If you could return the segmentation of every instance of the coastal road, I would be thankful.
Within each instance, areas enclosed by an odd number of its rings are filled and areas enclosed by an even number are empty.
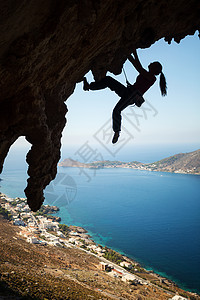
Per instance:
[[[129,275],[136,276],[134,277],[142,283],[161,290],[162,291],[170,295],[171,296],[175,296],[176,294],[176,293],[169,291],[155,284],[151,283],[151,282],[140,277],[139,276],[129,272],[122,267],[106,259],[88,251],[84,249],[78,247],[74,245],[73,246],[74,248],[79,249],[87,253],[88,254],[93,255],[101,261],[114,266],[116,270],[120,271],[123,275]]]

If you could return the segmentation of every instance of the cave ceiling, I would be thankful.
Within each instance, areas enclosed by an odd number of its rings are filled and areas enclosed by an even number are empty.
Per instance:
[[[2,171],[5,158],[11,146],[20,136],[24,136],[27,141],[32,145],[26,159],[29,166],[28,171],[29,177],[25,191],[30,208],[34,211],[38,210],[44,201],[43,190],[56,176],[58,162],[60,158],[61,137],[66,121],[67,108],[65,101],[73,93],[76,83],[82,81],[84,75],[91,69],[95,79],[100,79],[109,71],[115,74],[121,73],[123,64],[134,48],[147,48],[163,37],[168,44],[173,40],[178,43],[187,35],[193,35],[195,31],[200,29],[200,0],[160,0],[134,0],[130,1],[122,0],[79,0],[58,0],[9,0],[0,2],[0,114],[0,171]]]

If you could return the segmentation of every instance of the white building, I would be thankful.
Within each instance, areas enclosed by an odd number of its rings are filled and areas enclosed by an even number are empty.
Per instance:
[[[5,198],[1,198],[9,202],[13,202],[14,200],[12,198],[4,197]]]
[[[95,245],[89,245],[88,248],[93,250],[99,254],[100,255],[104,255],[102,254],[106,251],[105,250]]]
[[[60,242],[56,241],[52,241],[48,243],[50,245],[59,247],[63,247],[63,246]]]
[[[13,225],[20,226],[25,226],[26,224],[20,219],[16,219],[13,221]]]
[[[22,212],[21,214],[20,212],[20,216],[24,218],[30,218],[31,216],[31,214],[26,212]]]
[[[114,271],[112,271],[108,273],[111,277],[116,278],[120,277],[119,276],[119,274]]]
[[[177,295],[173,296],[175,297],[168,299],[171,300],[187,300],[187,298]]]
[[[38,239],[36,237],[32,236],[31,236],[27,238],[27,242],[34,244],[39,244],[40,243]]]
[[[131,269],[132,269],[132,264],[126,261],[122,261],[124,262],[120,262],[120,266],[125,267]]]
[[[16,205],[17,206],[15,207],[22,208],[25,206],[25,203],[19,203]]]
[[[59,230],[58,222],[54,222],[50,220],[46,219],[40,219],[41,225],[41,226],[43,229],[47,229],[56,231]]]
[[[104,262],[100,262],[99,265],[100,270],[105,271],[106,271],[107,267],[108,269],[108,264]]]
[[[53,242],[60,242],[60,239],[57,237],[53,235],[50,237],[50,240]]]
[[[10,211],[11,207],[9,203],[5,203],[5,205],[4,206],[6,210]]]
[[[57,235],[59,235],[59,237],[64,238],[65,238],[65,236],[61,231],[57,231]]]
[[[24,212],[29,212],[30,210],[29,206],[27,205],[25,205],[21,210]]]
[[[74,243],[78,240],[74,238],[73,238],[69,238],[68,242],[73,243]]]
[[[122,277],[122,281],[126,282],[131,281],[135,281],[137,279],[134,275],[130,274],[126,274]]]
[[[72,231],[71,230],[70,235],[78,236],[80,235],[76,232]]]
[[[37,227],[37,223],[35,222],[31,219],[28,220],[28,225],[30,228],[33,227]]]

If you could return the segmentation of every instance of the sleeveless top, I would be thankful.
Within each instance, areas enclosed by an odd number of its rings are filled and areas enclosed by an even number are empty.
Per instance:
[[[136,81],[133,85],[132,87],[135,89],[137,89],[142,95],[155,83],[156,79],[156,77],[154,76],[152,76],[152,80],[147,79],[144,75],[140,74],[139,74],[136,79]]]

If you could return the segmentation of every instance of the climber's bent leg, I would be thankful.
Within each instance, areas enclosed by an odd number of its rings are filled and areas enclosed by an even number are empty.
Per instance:
[[[121,97],[123,97],[127,91],[125,86],[116,80],[109,76],[107,76],[105,77],[99,81],[91,82],[89,85],[89,89],[92,90],[98,90],[103,89],[108,87],[109,88]]]

